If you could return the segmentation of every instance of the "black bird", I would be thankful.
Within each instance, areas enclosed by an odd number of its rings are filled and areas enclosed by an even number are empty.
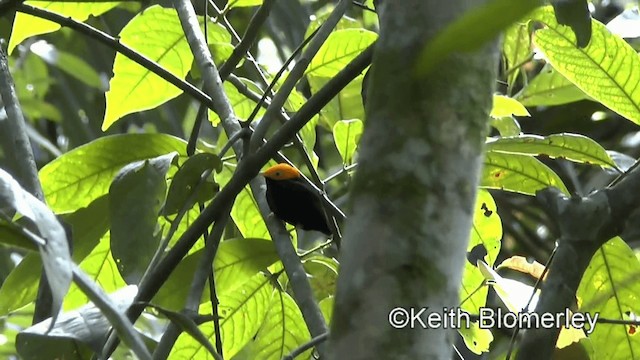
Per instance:
[[[271,167],[262,173],[265,178],[267,187],[266,194],[266,199],[271,210],[279,219],[304,230],[312,230],[319,231],[327,235],[332,235],[328,223],[328,218],[324,210],[320,196],[317,190],[308,184],[303,180],[299,171],[290,165],[282,163]]]

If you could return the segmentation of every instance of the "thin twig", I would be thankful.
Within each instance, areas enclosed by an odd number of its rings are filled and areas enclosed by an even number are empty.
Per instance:
[[[231,55],[220,68],[220,75],[222,79],[226,79],[232,72],[240,61],[248,52],[251,47],[254,43],[259,33],[259,30],[266,20],[270,12],[275,0],[265,0],[250,20],[249,24],[240,42],[234,49]]]
[[[340,0],[332,12],[323,25],[319,28],[317,33],[310,42],[303,54],[289,74],[277,92],[259,124],[255,130],[251,140],[251,148],[253,152],[262,144],[262,139],[265,135],[274,118],[275,114],[280,111],[288,97],[298,81],[302,76],[313,58],[329,36],[350,5],[352,0]]]
[[[327,340],[329,336],[329,332],[322,334],[313,338],[308,342],[302,345],[295,349],[289,354],[283,357],[283,360],[292,360],[306,351]]]

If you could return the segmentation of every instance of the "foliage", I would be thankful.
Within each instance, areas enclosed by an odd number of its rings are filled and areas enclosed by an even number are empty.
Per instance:
[[[200,101],[122,52],[115,53],[78,33],[19,11],[10,30],[11,69],[23,110],[28,118],[47,207],[20,188],[12,177],[0,169],[0,255],[0,308],[3,355],[26,349],[25,337],[14,339],[16,328],[38,333],[24,318],[32,314],[43,264],[54,291],[54,304],[69,312],[89,303],[85,291],[69,281],[72,261],[106,292],[141,283],[183,236],[194,229],[203,208],[210,205],[240,170],[232,142],[221,124],[226,121],[210,110],[193,154],[186,144],[196,120]],[[529,198],[550,185],[569,195],[599,187],[629,167],[622,159],[638,156],[637,125],[640,121],[639,59],[634,47],[594,19],[589,45],[579,47],[572,28],[558,23],[552,7],[538,7],[539,1],[527,1],[517,6],[505,1],[494,1],[478,13],[463,17],[425,46],[421,60],[408,73],[426,74],[454,54],[475,49],[503,30],[501,86],[488,119],[493,127],[487,143],[461,291],[460,307],[472,314],[495,304],[488,296],[487,274],[477,267],[479,260],[491,267],[519,253],[545,261],[557,230]],[[281,359],[313,338],[271,238],[255,188],[245,184],[235,199],[212,265],[206,264],[215,284],[199,292],[193,312],[207,318],[197,327],[207,340],[228,359]],[[357,171],[359,139],[367,124],[361,93],[365,74],[359,74],[316,114],[274,160],[287,157],[323,189],[334,204],[344,204],[353,171]],[[28,1],[26,5],[46,9],[113,35],[140,56],[152,61],[179,79],[201,87],[200,72],[176,11],[156,4],[143,9],[129,3],[64,3]],[[594,257],[577,294],[577,310],[616,320],[638,320],[638,258],[620,238],[613,238]],[[200,318],[184,311],[194,293],[192,282],[208,249],[200,239],[166,279],[137,325],[151,351],[156,348],[162,324],[180,322],[183,330],[168,353],[171,358],[212,358],[211,349],[187,326]],[[351,8],[324,42],[279,115],[286,120],[377,39],[377,25],[367,10]],[[250,48],[258,62],[282,65],[297,44],[321,25],[332,8],[313,1],[300,1],[287,10],[274,8],[273,13],[306,19],[302,11],[312,10],[316,19],[309,23],[267,24],[258,34],[257,46]],[[334,250],[311,233],[293,235],[316,302],[329,322],[339,268]],[[247,55],[222,87],[238,120],[246,121],[255,110],[258,120],[265,114],[260,98],[268,83],[275,81],[274,92],[282,86],[271,66],[261,66]],[[238,43],[233,30],[241,34],[248,28],[253,6],[267,6],[258,0],[232,0],[214,17],[197,16],[216,66],[223,66]],[[631,359],[640,346],[634,323],[601,325],[579,343],[592,357]],[[460,332],[469,351],[478,354],[504,348],[510,339],[474,324]],[[66,247],[60,224],[70,227],[72,257],[54,257]],[[48,251],[21,229],[35,229],[55,247]],[[64,345],[42,356],[76,358],[75,350]],[[75,337],[92,351],[102,351],[102,343]],[[516,281],[532,282],[518,266],[505,266],[519,271]],[[514,296],[516,291],[507,287],[500,290],[505,297]],[[589,121],[594,114],[604,114],[605,121]],[[311,350],[299,356],[310,359]],[[218,349],[216,328],[222,344]]]

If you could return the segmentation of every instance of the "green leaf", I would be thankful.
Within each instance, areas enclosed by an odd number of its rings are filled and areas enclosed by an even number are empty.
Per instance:
[[[354,58],[370,45],[377,39],[377,34],[373,32],[363,29],[346,29],[335,31],[330,35],[311,61],[309,66],[306,71],[307,74],[312,74],[316,76],[333,77],[349,63]]]
[[[248,357],[252,359],[269,360],[280,360],[297,348],[310,340],[310,335],[301,313],[296,303],[288,293],[276,290],[264,323],[260,329],[253,343],[252,352]],[[312,349],[298,356],[301,359],[307,359],[311,356]]]
[[[86,206],[94,200],[106,194],[115,174],[124,166],[132,162],[151,158],[176,151],[181,155],[185,155],[186,144],[184,140],[166,134],[126,134],[100,138],[70,151],[46,165],[40,170],[39,174],[45,196],[48,204],[54,212],[59,213],[71,212]]]
[[[182,208],[191,209],[195,202],[202,203],[211,199],[220,188],[213,180],[213,176],[209,175],[206,179],[201,179],[202,174],[206,171],[216,169],[218,172],[222,170],[222,163],[218,156],[208,153],[198,153],[188,158],[172,178],[163,212],[164,216],[178,213]],[[197,190],[197,194],[192,193]],[[186,203],[191,200],[192,202]]]
[[[278,260],[277,254],[271,241],[262,239],[232,239],[223,241],[220,245],[214,261],[214,269],[216,289],[219,296],[233,292],[246,283],[259,273]],[[184,258],[154,298],[154,303],[169,309],[177,311],[183,309],[193,276],[204,250],[200,250]],[[208,289],[204,289],[203,299],[208,299]]]
[[[267,228],[261,213],[250,189],[248,184],[237,196],[232,209],[231,214],[233,221],[240,231],[243,237],[248,238],[257,238],[270,239],[270,235]],[[217,177],[220,183],[223,188],[232,176],[232,170],[226,163],[222,171]]]
[[[502,50],[506,61],[506,67],[510,72],[507,77],[507,83],[510,87],[513,85],[520,71],[519,68],[513,68],[521,65],[528,59],[532,52],[531,46],[531,42],[528,23],[516,22],[509,26],[505,31]]]
[[[520,125],[516,119],[511,116],[506,117],[496,118],[491,118],[490,123],[491,126],[498,130],[501,136],[505,137],[508,136],[516,136],[521,134],[521,129]]]
[[[363,131],[363,124],[361,120],[357,119],[347,120],[337,122],[333,128],[333,135],[336,146],[342,158],[343,165],[347,166],[351,164],[361,135]]]
[[[470,252],[479,246],[483,247],[487,255],[481,259],[491,267],[495,262],[501,247],[502,229],[501,220],[497,211],[497,207],[493,198],[487,190],[479,189],[474,208],[473,223],[468,250]],[[485,278],[475,265],[466,260],[465,264],[461,294],[461,308],[467,312],[477,314],[480,308],[486,305],[488,288],[483,285]]]
[[[121,2],[108,2],[78,3],[55,1],[27,1],[25,4],[44,9],[73,19],[80,22],[84,22],[91,15],[96,17],[108,11],[117,6]],[[59,24],[33,16],[17,12],[14,21],[8,48],[8,52],[12,53],[13,49],[24,40],[30,37],[55,31],[61,28]]]
[[[503,0],[492,0],[484,4],[468,10],[461,16],[442,30],[424,46],[415,65],[414,70],[418,76],[425,76],[450,55],[459,52],[469,52],[478,49],[493,38],[515,21],[519,20],[533,9],[542,4],[541,0],[525,0],[521,1]]]
[[[511,116],[530,116],[529,112],[528,112],[524,106],[515,99],[506,96],[500,95],[493,95],[493,104],[490,116],[494,118],[499,118]]]
[[[359,75],[344,88],[326,105],[320,110],[320,118],[327,129],[332,129],[335,124],[340,120],[353,119],[365,119],[365,112],[361,94],[363,83],[364,75]],[[316,93],[332,78],[319,76],[310,73],[307,77],[309,82],[312,94]]]
[[[166,192],[166,176],[173,159],[177,156],[176,152],[151,159],[133,163],[126,166],[117,174],[111,185],[109,192],[111,231],[111,251],[120,272],[129,285],[139,283],[159,245],[160,237],[157,218],[164,203]]]
[[[318,304],[328,326],[331,322],[332,317],[333,313],[334,303],[334,299],[333,295],[323,299]]]
[[[120,41],[129,46],[175,75],[179,78],[184,78],[190,69],[193,57],[181,27],[180,22],[174,9],[166,9],[158,5],[153,5],[134,17],[122,30],[119,35]],[[119,119],[125,115],[135,112],[153,108],[179,95],[182,91],[157,75],[119,53],[116,53],[113,68],[114,77],[110,81],[110,88],[106,95],[106,110],[101,130],[106,130]]]
[[[240,7],[249,7],[258,6],[262,5],[263,1],[264,0],[230,0],[227,5],[228,9]]]
[[[316,14],[316,15],[312,17],[310,22],[305,33],[304,38],[308,38],[311,34],[323,24],[332,13],[331,9],[325,7],[319,10],[320,14]],[[363,28],[362,23],[358,20],[347,16],[343,16],[338,22],[334,29],[337,30],[352,29]]]
[[[314,256],[304,261],[303,265],[309,277],[309,280],[316,299],[322,299],[335,294],[335,290],[338,273],[338,262],[334,259],[322,256]]]
[[[225,358],[233,358],[256,334],[264,322],[271,303],[274,291],[270,278],[262,274],[258,274],[234,292],[219,296],[219,314],[221,318],[220,322],[223,351]],[[169,356],[172,359],[206,359],[208,352],[203,346],[187,334],[182,333],[176,342]],[[199,327],[204,334],[210,339],[214,339],[214,328],[212,322],[207,322]],[[212,310],[210,302],[205,302],[200,306],[199,313],[211,314]]]
[[[535,32],[534,43],[554,68],[572,82],[589,96],[621,115],[636,123],[640,123],[640,87],[636,86],[640,79],[640,74],[636,71],[640,66],[640,59],[634,49],[621,38],[610,33],[603,24],[592,19],[592,37],[589,45],[583,48],[577,47],[575,35],[570,27],[557,24],[551,7],[546,7],[535,12],[533,18],[544,23],[547,27]]]
[[[118,270],[118,267],[111,253],[110,244],[110,233],[108,232],[101,238],[99,243],[83,261],[79,265],[82,270],[98,285],[106,292],[111,293],[127,285]],[[73,283],[65,300],[63,306],[65,310],[71,310],[88,303],[89,300],[83,291],[79,289],[75,283]]]
[[[518,100],[522,104],[526,106],[549,106],[560,105],[590,98],[587,95],[566,78],[547,64],[514,98]]]
[[[13,269],[0,288],[0,316],[4,316],[14,311],[19,309],[35,300],[38,290],[38,285],[41,273],[42,263],[39,255],[35,253],[31,253],[24,257],[18,265]]]
[[[250,99],[246,96],[240,93],[234,85],[227,81],[223,85],[228,98],[234,110],[236,117],[240,120],[247,120],[253,111],[257,103]],[[262,92],[256,84],[250,80],[241,77],[241,81],[248,87],[248,89],[261,94]],[[217,126],[220,122],[219,116],[213,111],[209,110],[209,119],[214,126]],[[260,118],[266,111],[262,106],[256,115],[256,118]]]
[[[485,188],[499,189],[531,195],[535,195],[536,191],[551,186],[556,187],[568,195],[568,191],[560,178],[552,170],[532,156],[516,154],[510,154],[491,151],[487,151],[485,156],[483,173],[481,179],[481,186]]]
[[[640,264],[633,251],[621,238],[615,237],[607,242],[596,252],[583,276],[577,292],[580,312],[587,312],[593,315],[599,314],[599,317],[616,320],[626,320],[637,319],[640,309],[638,298],[640,291],[640,284],[637,280],[640,273]],[[598,324],[593,330],[589,338],[599,358],[608,359],[630,359],[640,352],[640,337],[632,333],[628,325],[613,325]]]
[[[486,147],[488,151],[533,155],[544,155],[554,158],[564,158],[575,162],[600,165],[606,167],[617,168],[615,163],[606,151],[596,142],[588,137],[576,134],[565,134],[555,134],[544,137],[533,135],[525,135],[500,138],[487,142]]]
[[[479,189],[474,208],[473,222],[468,249],[468,253],[475,254],[480,246],[485,255],[482,260],[491,266],[495,263],[501,247],[501,239],[503,234],[501,222],[494,199],[487,190]],[[460,307],[465,311],[472,314],[478,314],[481,308],[486,306],[488,289],[485,283],[485,278],[474,262],[466,261],[465,263],[460,297],[461,301]],[[491,332],[486,329],[479,329],[477,323],[471,323],[471,329],[462,328],[458,329],[470,350],[476,354],[488,352],[490,343],[493,339]]]
[[[106,196],[95,201],[88,207],[64,216],[64,221],[72,228],[73,254],[72,258],[74,262],[79,263],[91,253],[105,233],[108,226],[108,215],[107,211],[108,205]],[[0,317],[27,305],[35,299],[41,274],[42,262],[38,254],[28,254],[11,272],[0,289]],[[63,307],[73,296],[75,285],[73,282],[64,302]]]

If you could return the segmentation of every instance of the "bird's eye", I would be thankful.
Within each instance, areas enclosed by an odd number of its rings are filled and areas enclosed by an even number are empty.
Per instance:
[[[278,177],[282,176],[281,175],[281,174],[278,170],[276,173],[275,171],[275,176]]]

